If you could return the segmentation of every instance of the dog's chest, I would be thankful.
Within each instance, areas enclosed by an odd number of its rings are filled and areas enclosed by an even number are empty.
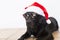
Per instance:
[[[38,32],[38,29],[36,28],[32,28],[31,31],[32,34],[34,34]]]

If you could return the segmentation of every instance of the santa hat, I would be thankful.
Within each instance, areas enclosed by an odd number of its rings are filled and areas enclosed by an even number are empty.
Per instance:
[[[27,6],[29,7],[25,7],[26,11],[25,9],[25,12],[29,12],[32,11],[40,14],[41,13],[45,14],[43,15],[44,17],[45,15],[46,21],[49,25],[51,22],[48,18],[48,13],[44,6],[43,6],[40,4],[36,2],[32,3],[34,4]],[[32,8],[32,6],[33,6],[33,7]],[[39,9],[38,10],[38,8],[39,8]]]

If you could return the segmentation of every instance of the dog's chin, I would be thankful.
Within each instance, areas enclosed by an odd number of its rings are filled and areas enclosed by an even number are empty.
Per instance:
[[[30,28],[33,28],[34,26],[34,22],[28,21],[26,22],[29,24]]]

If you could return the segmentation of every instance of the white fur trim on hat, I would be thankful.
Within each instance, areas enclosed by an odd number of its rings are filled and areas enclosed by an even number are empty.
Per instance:
[[[43,11],[39,8],[34,6],[32,6],[28,8],[25,10],[25,14],[27,12],[35,12],[39,14],[40,15],[45,16]]]

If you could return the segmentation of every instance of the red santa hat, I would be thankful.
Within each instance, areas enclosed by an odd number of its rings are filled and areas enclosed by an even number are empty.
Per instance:
[[[44,6],[43,6],[40,4],[36,2],[32,3],[34,4],[27,6],[29,7],[25,7],[26,11],[24,12],[27,12],[30,11],[28,12],[32,11],[40,14],[41,13],[45,14],[42,16],[45,16],[46,20],[46,21],[49,25],[51,22],[48,18],[48,13]],[[39,9],[38,10],[38,8],[39,8]]]

